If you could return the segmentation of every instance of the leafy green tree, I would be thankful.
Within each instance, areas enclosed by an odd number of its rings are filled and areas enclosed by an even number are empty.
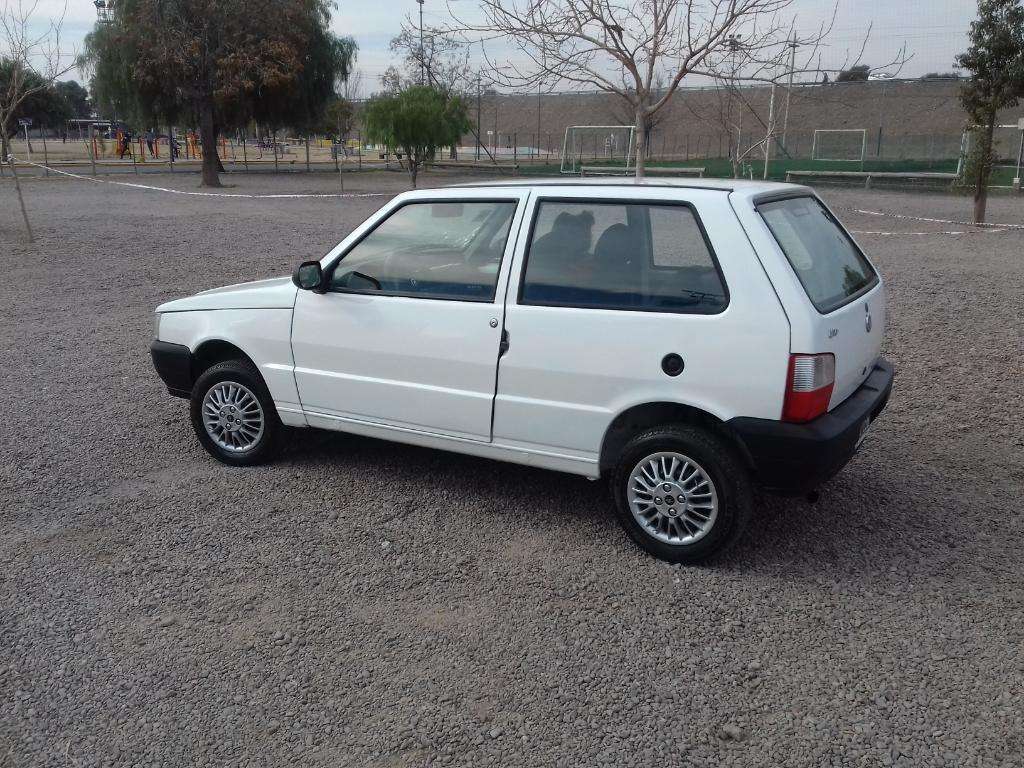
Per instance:
[[[220,187],[217,138],[225,127],[239,126],[254,116],[277,123],[285,112],[292,116],[291,124],[308,123],[322,112],[338,75],[346,73],[356,49],[352,41],[335,37],[327,28],[333,3],[328,0],[120,0],[114,6],[113,20],[98,25],[87,41],[86,58],[93,73],[94,93],[100,105],[107,101],[135,119],[162,117],[170,121],[197,120],[203,145],[202,185]]]
[[[325,14],[311,30],[301,68],[291,85],[280,81],[275,88],[266,89],[252,102],[252,116],[262,124],[274,127],[289,126],[303,132],[317,131],[322,128],[328,106],[337,101],[337,86],[350,76],[357,52],[357,45],[351,38],[334,36],[327,28],[330,16]]]
[[[14,79],[19,79],[22,87],[26,92],[25,97],[7,111],[3,134],[7,136],[14,136],[18,130],[18,120],[22,118],[31,118],[35,127],[52,127],[60,125],[72,115],[68,104],[62,97],[57,87],[48,82],[37,72],[30,70],[19,71],[14,61],[8,58],[0,58],[0,92],[8,92]]]
[[[97,24],[85,38],[83,50],[79,63],[82,70],[89,73],[89,89],[94,107],[99,117],[110,119],[120,119],[136,124],[155,121],[160,116],[172,120],[178,116],[180,105],[165,100],[163,104],[151,103],[144,107],[137,87],[134,82],[135,52],[120,44],[127,34],[115,23]]]
[[[412,187],[416,186],[418,174],[424,163],[433,159],[439,148],[454,145],[470,127],[466,105],[457,95],[449,97],[434,88],[423,86],[412,86],[395,93],[380,95],[371,99],[365,110],[364,125],[367,138],[371,141],[385,145],[389,151],[399,150],[404,154],[411,179]]]
[[[835,78],[835,82],[859,82],[868,81],[871,73],[871,67],[866,64],[860,64],[839,72]]]
[[[355,106],[350,100],[340,96],[336,96],[328,103],[323,119],[318,128],[318,132],[335,136],[340,141],[351,131],[355,116]]]
[[[1024,91],[1024,8],[1019,0],[979,0],[977,21],[972,22],[969,35],[970,46],[966,52],[957,57],[957,65],[970,71],[973,76],[960,89],[961,102],[974,128],[975,141],[972,155],[968,160],[968,178],[974,185],[974,223],[983,223],[986,217],[987,189],[994,162],[993,138],[999,110],[1015,106]]]
[[[55,84],[56,91],[66,104],[69,117],[87,118],[91,116],[92,109],[87,90],[76,81],[62,81]]]

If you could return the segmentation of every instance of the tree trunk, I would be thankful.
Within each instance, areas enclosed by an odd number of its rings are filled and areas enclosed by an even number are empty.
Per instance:
[[[410,172],[411,184],[414,189],[417,187],[417,178],[420,162],[418,158],[414,159],[412,155],[407,155],[409,172]]]
[[[635,169],[635,178],[642,181],[645,177],[646,143],[647,145],[646,132],[646,118],[645,111],[643,106],[637,106],[635,114],[635,126],[636,130],[635,145],[636,156]]]
[[[216,149],[217,133],[213,112],[213,104],[209,101],[204,101],[200,110],[200,133],[203,146],[202,161],[202,177],[201,186],[208,187],[222,187],[219,179],[218,170],[220,163]]]
[[[29,243],[34,242],[34,234],[28,216],[13,156],[13,154],[5,154],[4,158],[9,161],[11,171],[14,178],[16,192],[25,225]],[[2,143],[6,149],[9,144],[9,139],[6,134],[2,136]]]
[[[987,203],[987,190],[992,168],[992,148],[996,118],[996,114],[993,112],[988,115],[982,138],[982,146],[979,154],[974,196],[974,211],[973,215],[974,225],[985,223]]]

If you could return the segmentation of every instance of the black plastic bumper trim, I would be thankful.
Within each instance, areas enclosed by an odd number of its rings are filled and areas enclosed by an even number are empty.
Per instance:
[[[773,420],[739,417],[727,422],[749,452],[757,481],[767,489],[783,493],[798,494],[812,490],[839,472],[855,454],[866,419],[874,420],[886,406],[893,386],[894,370],[891,363],[880,357],[868,378],[849,398],[830,412],[806,424],[794,424]]]
[[[190,397],[193,383],[192,370],[192,353],[187,346],[175,344],[154,339],[150,349],[154,367],[172,395],[186,398]]]

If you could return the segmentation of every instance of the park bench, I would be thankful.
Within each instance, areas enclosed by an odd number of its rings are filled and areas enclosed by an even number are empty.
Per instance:
[[[873,180],[878,179],[886,180],[921,181],[935,181],[948,182],[951,187],[958,177],[956,173],[936,172],[895,172],[861,171],[807,170],[800,171],[786,171],[786,182],[802,178],[812,178],[863,179],[865,188],[871,188]]]
[[[706,167],[655,167],[645,167],[645,174],[653,175],[695,176],[701,178],[705,177]],[[623,175],[625,170],[612,166],[580,166],[580,176],[617,175]],[[632,174],[634,170],[630,169],[627,173]]]
[[[520,167],[518,163],[495,163],[485,158],[480,161],[440,160],[435,161],[429,164],[431,168],[441,169],[464,170],[471,170],[487,172],[492,172],[496,171],[501,173],[510,172],[513,176],[518,175]]]

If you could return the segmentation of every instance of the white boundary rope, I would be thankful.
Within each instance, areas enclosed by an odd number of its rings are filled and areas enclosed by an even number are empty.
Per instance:
[[[983,223],[977,224],[967,221],[914,216],[890,212],[876,211],[863,209],[851,208],[853,212],[874,216],[888,217],[897,219],[966,226],[991,228],[991,231],[1004,231],[1008,229],[1024,230],[1024,224]],[[942,232],[930,234],[960,234],[960,232]]]
[[[903,232],[877,231],[871,231],[849,230],[851,234],[859,235],[878,236],[923,236],[946,235],[954,236],[963,235],[996,234],[1011,231],[1007,229],[991,229],[987,230],[954,230],[923,232],[925,231]]]
[[[108,184],[125,187],[188,196],[252,199],[305,199],[367,198],[392,196],[391,193],[376,192],[360,193],[288,193],[264,194],[227,193],[192,191],[180,190],[152,185],[103,179],[73,173],[28,160],[19,160],[18,162],[45,169],[57,174],[93,183]],[[867,215],[933,223],[983,227],[988,229],[932,231],[934,232],[902,232],[851,230],[851,234],[875,236],[915,236],[948,235],[952,236],[1004,232],[1014,230],[1024,230],[1024,224],[983,223],[976,225],[967,221],[916,216],[864,209],[850,208],[854,212]]]
[[[117,181],[109,179],[102,179],[69,172],[27,160],[17,160],[22,163],[46,169],[54,173],[93,183],[108,184],[151,191],[163,192],[180,195],[209,197],[259,199],[320,198],[363,198],[387,196],[393,196],[389,193],[290,193],[266,194],[227,193],[188,191],[137,183]]]

